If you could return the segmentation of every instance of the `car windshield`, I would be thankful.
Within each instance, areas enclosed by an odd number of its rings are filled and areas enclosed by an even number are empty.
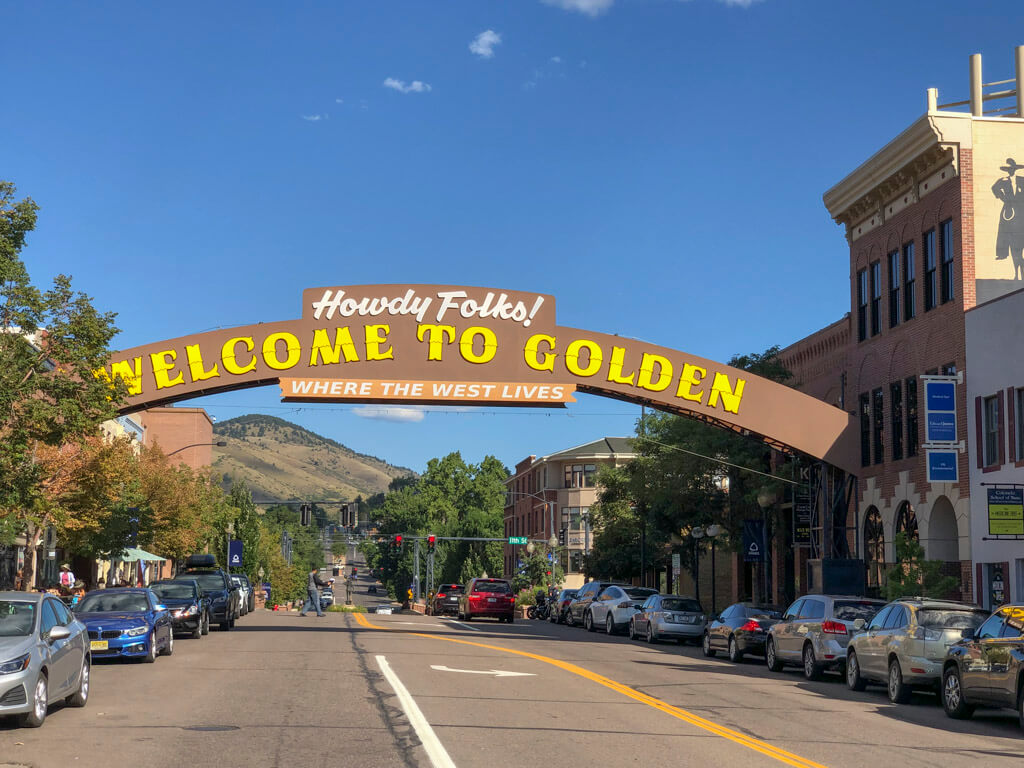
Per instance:
[[[35,608],[35,602],[0,600],[0,637],[30,636],[34,626]]]
[[[221,590],[225,589],[224,579],[220,573],[213,572],[211,573],[193,573],[189,574],[189,578],[193,579],[198,582],[204,591],[213,590]]]
[[[657,594],[657,590],[645,588],[625,588],[623,591],[633,600],[643,601],[652,595]]]
[[[446,594],[456,594],[465,592],[463,586],[459,585],[451,585],[444,587],[439,591]]]
[[[507,594],[511,591],[508,583],[504,581],[479,581],[474,586],[474,592],[483,593],[496,593]]]
[[[191,584],[179,583],[176,584],[168,583],[166,584],[156,584],[151,587],[154,592],[162,599],[191,599],[195,597],[194,588]]]
[[[75,613],[148,611],[149,607],[147,598],[144,594],[136,593],[115,593],[111,594],[97,594],[87,595],[75,608]]]
[[[574,599],[577,595],[577,590],[565,590],[561,596],[561,599]]]
[[[866,622],[870,621],[875,615],[885,604],[884,602],[844,600],[836,600],[834,603],[833,616],[837,619],[847,621],[855,621],[858,619],[862,619]]]
[[[983,611],[967,609],[958,610],[954,609],[923,609],[917,612],[917,618],[919,625],[931,629],[972,629],[977,627],[987,618],[988,613]]]
[[[745,609],[746,617],[751,618],[781,619],[781,611],[774,607],[760,606],[747,606]]]
[[[661,605],[663,610],[677,611],[699,613],[703,612],[700,605],[695,599],[677,598],[662,598]]]

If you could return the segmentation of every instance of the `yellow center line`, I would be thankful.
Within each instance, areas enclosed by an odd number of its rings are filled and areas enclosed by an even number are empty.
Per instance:
[[[536,660],[557,667],[610,689],[692,725],[796,768],[827,768],[821,764],[774,746],[769,743],[716,723],[686,710],[639,691],[629,686],[565,661],[533,653],[500,646],[432,634],[412,632],[413,636],[472,646],[511,654]],[[390,627],[373,624],[363,614],[354,613],[357,623],[367,628],[390,631]]]

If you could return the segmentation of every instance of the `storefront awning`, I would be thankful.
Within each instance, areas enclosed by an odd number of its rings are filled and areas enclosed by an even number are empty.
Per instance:
[[[164,561],[166,558],[150,553],[140,548],[134,547],[129,547],[124,550],[119,555],[109,558],[113,561],[129,562],[144,561]]]

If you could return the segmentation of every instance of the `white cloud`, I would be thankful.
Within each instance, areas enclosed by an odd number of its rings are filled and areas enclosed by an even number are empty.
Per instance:
[[[488,29],[478,34],[469,45],[469,50],[482,58],[488,59],[493,57],[494,53],[494,47],[498,45],[502,42],[501,35],[490,29]]]
[[[426,414],[421,408],[411,407],[368,405],[353,408],[353,414],[361,418],[406,423],[422,422]]]
[[[344,102],[344,100],[340,98],[336,98],[335,101],[338,104],[343,104]]]
[[[754,4],[762,0],[717,0],[720,2],[728,6],[732,6],[744,8],[749,8]]]
[[[607,11],[613,4],[614,0],[541,0],[546,4],[558,7],[566,10],[578,12],[593,17],[595,17]]]
[[[554,63],[555,64],[559,64],[563,61],[562,60],[560,56],[554,56],[550,58],[550,62]]]
[[[418,93],[429,92],[433,89],[430,84],[415,80],[407,85],[404,81],[389,77],[381,84],[386,88],[392,89],[402,93]]]
[[[323,119],[323,115],[319,114],[315,114],[313,115],[303,115],[301,116],[303,120],[313,122],[319,121]]]

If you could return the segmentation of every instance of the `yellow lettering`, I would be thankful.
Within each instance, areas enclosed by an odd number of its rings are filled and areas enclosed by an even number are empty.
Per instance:
[[[167,388],[184,383],[183,373],[179,371],[177,375],[173,378],[169,377],[168,372],[173,370],[175,366],[176,356],[176,351],[172,350],[167,350],[161,352],[151,353],[150,356],[157,389]]]
[[[495,333],[491,329],[481,326],[471,326],[461,333],[459,342],[460,354],[468,362],[479,364],[488,362],[494,358],[497,350],[497,342]],[[483,351],[477,356],[474,351],[475,340],[478,336],[483,338]]]
[[[318,366],[318,358],[325,365],[339,364],[343,353],[345,362],[358,362],[359,358],[350,331],[348,327],[340,327],[335,329],[335,337],[332,345],[329,339],[327,329],[315,329],[313,338],[309,366]]]
[[[293,334],[286,332],[279,332],[268,335],[262,345],[262,356],[266,365],[275,370],[286,370],[295,366],[299,361],[301,354],[301,346],[298,340]],[[286,342],[287,358],[283,363],[277,356],[278,342],[282,340]]]
[[[126,360],[116,362],[111,365],[111,373],[109,377],[105,369],[102,369],[96,373],[109,379],[119,377],[125,382],[130,395],[138,395],[142,393],[142,357],[134,357],[131,363]]]
[[[381,351],[381,345],[387,344],[387,337],[390,331],[390,325],[369,325],[364,327],[365,334],[366,356],[366,361],[377,360],[394,359],[393,348],[389,345],[386,351]]]
[[[698,387],[707,373],[706,369],[690,364],[684,364],[680,378],[676,396],[694,402],[701,403],[703,399],[704,394],[703,390],[692,391],[694,387]]]
[[[449,344],[454,341],[456,333],[456,326],[448,325],[422,324],[417,326],[417,339],[422,342],[426,336],[428,343],[428,360],[435,361],[442,361],[443,344]]]
[[[597,373],[601,366],[603,358],[602,350],[596,342],[584,339],[572,342],[567,349],[565,360],[566,368],[576,376],[592,376]],[[589,353],[589,361],[586,368],[581,367],[579,361],[579,353],[585,347]]]
[[[235,347],[240,343],[244,344],[247,352],[252,353],[255,347],[254,340],[250,337],[236,337],[226,341],[222,347],[221,354],[221,361],[224,368],[227,372],[236,375],[241,375],[256,369],[257,363],[255,356],[251,359],[249,363],[243,366],[239,365],[236,360]]]
[[[205,370],[200,347],[198,344],[186,345],[187,358],[192,382],[205,380],[221,376],[216,362],[210,370]]]
[[[737,415],[745,384],[745,379],[737,379],[735,388],[730,384],[729,377],[716,371],[708,401],[708,407],[714,407],[718,404],[719,396],[721,396],[722,408]]]
[[[554,350],[556,342],[555,337],[544,334],[534,334],[528,339],[524,349],[524,356],[526,364],[532,369],[540,371],[553,371],[556,354],[552,351],[540,353],[539,346],[541,342],[547,343],[549,350]]]
[[[673,375],[673,365],[667,358],[659,355],[644,353],[641,361],[639,374],[636,386],[652,391],[661,391],[667,388],[671,382]],[[655,381],[654,377],[656,370],[658,377]]]
[[[625,352],[624,348],[613,346],[609,366],[609,370],[607,379],[609,382],[632,385],[634,382],[635,373],[631,372],[628,376],[624,376],[622,372]]]

